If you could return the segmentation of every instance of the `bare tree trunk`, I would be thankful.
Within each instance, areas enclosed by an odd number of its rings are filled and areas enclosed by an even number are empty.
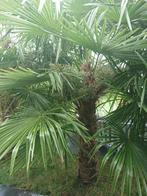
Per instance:
[[[79,154],[79,179],[83,185],[84,184],[89,185],[96,181],[97,169],[97,162],[96,157],[91,158],[90,155],[91,150],[94,148],[95,142],[93,140],[88,143],[85,143],[81,138],[80,141],[80,146],[81,146]],[[91,136],[95,133],[97,128],[96,115],[95,116],[96,109],[95,100],[91,98],[90,99],[83,101],[81,101],[78,108],[79,120],[84,123],[84,124],[88,130],[88,131]]]

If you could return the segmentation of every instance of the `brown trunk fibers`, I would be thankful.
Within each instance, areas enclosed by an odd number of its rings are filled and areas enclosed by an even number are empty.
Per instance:
[[[96,181],[97,169],[96,170],[97,164],[96,157],[91,158],[90,155],[91,150],[94,148],[95,143],[92,139],[91,141],[87,143],[80,139],[80,146],[81,146],[79,154],[79,176],[78,176],[81,183],[84,184],[89,185]],[[95,100],[91,99],[84,101],[81,102],[78,110],[79,116],[80,121],[84,123],[84,124],[88,130],[89,134],[92,135],[96,132],[97,126],[95,111],[96,107],[95,106]]]
[[[96,102],[99,97],[104,90],[105,90],[105,86],[100,86],[97,88],[96,82],[94,76],[92,68],[90,63],[86,63],[86,64],[81,65],[81,71],[83,74],[83,81],[86,89],[89,89],[88,94],[85,98],[81,99],[77,105],[77,109],[79,116],[79,120],[84,124],[88,131],[89,135],[93,136],[96,133],[97,129],[96,110]],[[96,157],[90,157],[90,153],[94,147],[96,141],[92,140],[87,143],[81,139],[80,138],[80,143],[79,162],[79,176],[78,174],[79,179],[82,184],[90,185],[96,181],[97,171],[97,162]]]

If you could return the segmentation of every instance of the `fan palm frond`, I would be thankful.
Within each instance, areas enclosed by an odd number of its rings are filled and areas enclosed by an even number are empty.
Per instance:
[[[45,168],[47,164],[48,157],[53,158],[58,154],[62,160],[64,156],[64,152],[71,153],[68,144],[68,137],[72,131],[78,134],[85,139],[85,134],[84,130],[86,130],[82,124],[70,113],[66,111],[62,108],[49,108],[49,110],[44,111],[40,111],[33,108],[28,109],[24,109],[20,112],[16,113],[14,116],[7,120],[1,125],[0,130],[1,139],[0,140],[0,160],[8,154],[6,153],[12,152],[11,161],[11,172],[12,174],[15,162],[18,152],[22,148],[20,147],[25,145],[26,160],[27,170],[28,172],[30,165],[33,160],[36,143],[39,139],[40,146],[42,154],[42,158]]]
[[[125,30],[121,32],[116,33],[116,29],[114,28],[108,29],[109,24],[98,26],[95,22],[95,28],[89,28],[86,22],[79,23],[75,18],[71,18],[72,22],[67,21],[64,17],[54,18],[53,9],[51,5],[47,1],[41,13],[38,12],[38,8],[34,1],[30,1],[32,2],[27,2],[25,6],[20,6],[19,4],[19,9],[15,9],[14,13],[11,8],[9,8],[5,2],[0,6],[2,18],[2,21],[7,24],[10,24],[14,26],[14,31],[23,35],[29,39],[33,39],[34,35],[41,36],[48,36],[50,33],[62,38],[69,40],[92,50],[101,53],[105,55],[113,56],[121,58],[123,57],[132,59],[137,58],[135,51],[140,50],[146,48],[146,41],[145,32],[137,34],[136,31],[128,32]]]
[[[104,145],[109,144],[111,146],[108,152],[105,156],[103,160],[102,166],[104,166],[109,159],[111,161],[110,172],[114,179],[113,184],[113,188],[115,189],[118,182],[118,179],[122,179],[122,196],[126,190],[128,195],[131,195],[135,183],[137,188],[139,196],[147,194],[146,185],[147,187],[147,156],[145,148],[146,148],[147,122],[146,99],[147,93],[146,80],[146,67],[140,61],[140,66],[128,62],[122,71],[119,70],[119,72],[113,79],[110,86],[114,95],[115,94],[121,98],[116,110],[108,114],[105,118],[106,122],[104,128],[98,130],[95,136],[96,140],[98,141],[95,150]]]
[[[71,83],[70,82],[73,78],[78,79],[80,79],[80,75],[79,74],[75,75],[75,71],[74,73],[73,71],[68,69],[69,70],[60,69],[60,66],[57,66],[57,69],[54,67],[50,69],[44,70],[40,73],[38,73],[28,68],[24,68],[20,67],[17,69],[10,68],[8,69],[1,69],[0,72],[0,91],[13,90],[18,90],[38,84],[47,85],[45,86],[49,89],[50,87],[52,92],[56,91],[61,92],[62,92],[63,85],[63,81],[65,83],[67,83],[67,87],[74,89]]]
[[[136,101],[131,103],[125,103],[125,105],[119,108],[115,111],[109,114],[106,119],[106,123],[105,127],[100,130],[98,130],[95,136],[97,143],[95,153],[101,146],[109,144],[110,147],[102,162],[102,169],[109,160],[111,162],[110,167],[110,174],[113,178],[113,188],[115,191],[119,181],[121,180],[122,186],[121,191],[123,196],[126,190],[128,195],[131,195],[133,190],[134,185],[135,185],[140,196],[146,194],[147,178],[146,179],[147,173],[147,162],[146,145],[147,145],[146,141],[146,137],[147,129],[146,124],[147,114],[143,110],[140,114],[140,108],[136,105]]]
[[[123,196],[126,191],[128,195],[132,195],[134,185],[136,187],[138,192],[140,196],[147,194],[146,185],[147,187],[147,155],[145,150],[146,146],[146,144],[141,142],[139,138],[134,140],[134,139],[130,137],[129,133],[129,130],[123,131],[125,130],[120,127],[116,126],[116,124],[111,123],[111,127],[110,125],[108,130],[104,129],[99,132],[99,136],[97,136],[98,144],[97,148],[106,144],[111,144],[111,146],[108,152],[103,159],[102,164],[102,169],[108,161],[111,162],[110,167],[110,174],[113,178],[113,184],[112,182],[113,190],[116,190],[117,185],[121,180],[121,193]]]

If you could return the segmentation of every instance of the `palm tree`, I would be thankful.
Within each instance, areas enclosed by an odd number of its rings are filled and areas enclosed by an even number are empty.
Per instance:
[[[55,152],[63,159],[70,153],[67,141],[67,138],[74,132],[80,136],[79,169],[79,177],[82,183],[86,184],[90,184],[95,180],[97,173],[97,162],[95,154],[91,158],[89,153],[95,148],[95,153],[98,148],[106,143],[111,143],[111,148],[104,158],[103,166],[109,158],[111,161],[111,173],[114,174],[114,189],[120,176],[123,182],[122,191],[123,195],[126,186],[128,194],[131,195],[131,188],[135,178],[139,195],[147,192],[146,187],[147,181],[146,168],[147,158],[145,150],[146,142],[146,79],[146,49],[147,45],[146,38],[146,12],[147,4],[144,0],[138,1],[86,1],[80,1],[81,7],[77,8],[77,1],[66,1],[62,3],[62,10],[60,13],[54,12],[55,6],[52,1],[47,1],[39,6],[38,11],[38,0],[27,1],[22,5],[20,1],[10,0],[10,5],[4,0],[0,6],[0,16],[1,22],[13,28],[12,32],[17,36],[20,43],[32,43],[38,38],[45,42],[52,35],[58,39],[56,61],[61,54],[62,46],[65,40],[74,45],[74,49],[70,48],[71,53],[75,54],[77,49],[81,57],[79,61],[73,58],[70,66],[64,65],[59,65],[49,66],[42,69],[30,69],[26,68],[10,69],[3,69],[0,73],[0,90],[12,92],[20,102],[17,112],[3,123],[0,128],[1,139],[0,140],[0,154],[2,159],[8,152],[12,151],[11,162],[11,172],[13,171],[15,160],[22,158],[22,154],[26,152],[27,171],[37,151],[41,153],[45,168],[49,159],[53,160]],[[113,94],[111,101],[121,100],[117,110],[109,114],[106,118],[106,126],[100,130],[100,126],[97,122],[96,111],[96,107],[100,97],[106,92],[108,88]],[[112,69],[108,68],[110,64]]]

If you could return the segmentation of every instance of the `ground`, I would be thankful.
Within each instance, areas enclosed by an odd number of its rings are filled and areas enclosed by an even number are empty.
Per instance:
[[[7,163],[0,163],[0,184],[7,184],[14,185],[19,188],[27,190],[30,190],[37,193],[54,196],[108,196],[112,193],[111,186],[112,178],[111,180],[108,174],[108,170],[107,166],[103,174],[99,177],[97,183],[93,186],[88,188],[88,187],[81,187],[77,181],[77,161],[69,161],[68,168],[66,169],[59,161],[56,166],[52,164],[48,166],[48,168],[46,172],[41,165],[39,168],[37,164],[31,168],[29,178],[26,176],[26,172],[25,169],[22,169],[16,173],[12,176],[9,176],[9,164]],[[116,192],[112,195],[116,196],[120,196],[120,192]]]
[[[45,194],[43,195],[60,196],[108,196],[112,195],[116,196],[120,196],[120,192],[115,192],[113,195],[111,188],[112,180],[109,176],[109,165],[105,168],[104,173],[102,173],[98,179],[97,183],[93,186],[88,188],[80,186],[77,180],[77,170],[78,172],[76,157],[75,160],[69,161],[68,167],[66,170],[63,164],[59,161],[58,160],[56,166],[53,164],[48,165],[48,168],[46,172],[43,167],[43,166],[37,164],[33,165],[30,171],[29,179],[28,177],[27,177],[25,169],[20,170],[12,176],[9,175],[9,171],[10,165],[9,163],[5,162],[4,163],[0,162],[0,184],[7,185],[13,185],[19,188],[32,191],[38,193]],[[110,107],[106,107],[105,106],[104,113],[98,115],[103,116],[106,110]],[[100,155],[98,158],[99,162],[99,166],[100,165],[102,158]],[[137,194],[133,194],[132,196],[138,196]]]

